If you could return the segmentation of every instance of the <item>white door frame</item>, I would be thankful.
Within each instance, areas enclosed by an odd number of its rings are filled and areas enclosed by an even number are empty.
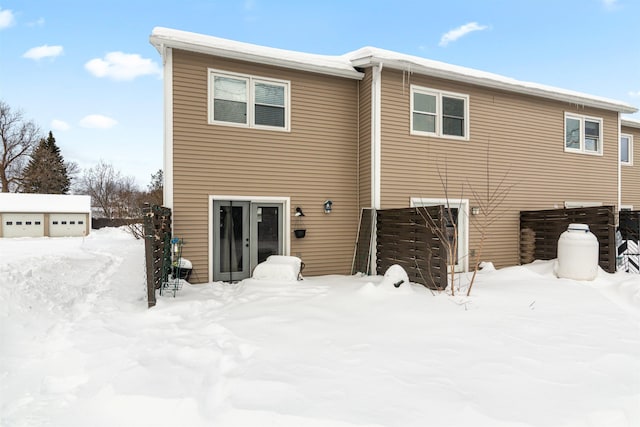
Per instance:
[[[213,245],[214,241],[213,224],[213,200],[240,201],[254,203],[273,203],[282,204],[283,208],[283,227],[282,234],[284,255],[290,255],[290,249],[291,235],[290,231],[290,197],[254,196],[222,195],[209,195],[208,200],[208,240],[207,244],[208,248],[208,282],[213,282]]]
[[[418,197],[411,197],[410,202],[411,207],[433,206],[444,205],[445,207],[458,208],[458,257],[455,269],[456,272],[468,272],[469,234],[469,199],[426,198]]]
[[[233,280],[235,274],[236,280],[242,280],[250,275],[251,241],[250,231],[251,229],[251,222],[250,213],[251,203],[246,201],[213,200],[213,246],[214,260],[213,258],[214,275],[217,280],[229,281]],[[223,218],[221,213],[223,207],[232,209],[225,216],[225,226],[230,227],[224,231],[233,234],[237,229],[236,220],[242,224],[242,235],[225,236],[229,239],[228,246],[224,245],[225,250],[223,252],[223,237],[221,234],[221,227],[223,224]],[[237,208],[241,209],[242,214],[240,218],[235,218],[233,210]],[[227,254],[228,258],[225,263],[226,267],[222,265],[222,260],[220,256],[223,253]],[[239,259],[235,258],[242,253],[240,265],[238,265]]]

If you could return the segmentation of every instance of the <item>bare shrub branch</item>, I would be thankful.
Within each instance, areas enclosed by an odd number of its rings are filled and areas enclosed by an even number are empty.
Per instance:
[[[448,168],[446,158],[444,175],[441,171],[439,165],[440,162],[436,162],[437,173],[445,196],[444,216],[438,220],[432,216],[426,207],[418,210],[430,230],[440,241],[444,247],[447,254],[447,262],[448,274],[450,279],[452,296],[455,296],[455,284],[456,274],[455,269],[458,256],[458,241],[459,231],[457,219],[454,216],[453,209],[450,203],[449,191]],[[447,220],[451,234],[448,233],[447,227],[444,222],[445,218]],[[460,199],[464,194],[464,186],[462,186]]]
[[[494,186],[491,182],[490,153],[490,139],[487,143],[487,149],[485,169],[485,187],[484,194],[477,190],[471,183],[467,181],[475,204],[479,209],[478,214],[473,216],[471,222],[480,235],[479,247],[476,251],[473,274],[466,295],[470,295],[479,268],[479,264],[482,256],[489,229],[495,222],[502,218],[506,209],[502,208],[502,204],[508,196],[515,184],[510,184],[506,181],[510,172],[508,169]]]

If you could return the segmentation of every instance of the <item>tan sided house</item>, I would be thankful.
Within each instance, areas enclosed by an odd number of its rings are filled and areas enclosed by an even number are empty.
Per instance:
[[[621,165],[622,128],[638,140],[638,127],[622,120],[621,114],[637,112],[636,108],[622,102],[513,79],[417,57],[368,47],[340,56],[324,56],[259,46],[165,28],[154,28],[150,40],[160,53],[164,62],[165,126],[164,156],[165,204],[173,209],[174,234],[185,239],[184,254],[193,264],[192,280],[196,283],[249,277],[253,268],[271,254],[297,255],[305,261],[305,275],[350,273],[361,209],[403,207],[440,204],[447,198],[458,216],[460,250],[456,264],[461,271],[468,268],[468,256],[478,249],[478,234],[470,224],[476,203],[471,189],[481,194],[505,177],[509,191],[499,220],[491,226],[483,258],[502,266],[518,264],[519,211],[590,204],[639,204],[637,182],[640,161]],[[307,230],[301,239],[293,233],[296,229]]]

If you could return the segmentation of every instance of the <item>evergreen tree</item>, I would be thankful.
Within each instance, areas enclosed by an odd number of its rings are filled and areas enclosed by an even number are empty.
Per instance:
[[[29,193],[52,194],[68,194],[70,186],[70,180],[65,163],[51,131],[50,131],[47,139],[41,139],[38,145],[31,155],[31,159],[24,171],[23,178],[23,184],[24,192]]]

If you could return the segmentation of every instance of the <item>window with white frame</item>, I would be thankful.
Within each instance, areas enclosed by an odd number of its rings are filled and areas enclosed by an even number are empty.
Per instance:
[[[620,141],[620,161],[622,165],[633,165],[633,135],[623,134],[622,133]]]
[[[468,140],[469,136],[469,95],[441,91],[417,86],[411,86],[411,134]]]
[[[210,90],[209,122],[213,124],[220,124],[264,129],[289,130],[290,103],[289,98],[290,82],[237,74],[231,74],[210,69],[209,92]]]
[[[603,150],[602,119],[574,114],[565,113],[565,151],[590,154],[597,154],[602,155]]]

